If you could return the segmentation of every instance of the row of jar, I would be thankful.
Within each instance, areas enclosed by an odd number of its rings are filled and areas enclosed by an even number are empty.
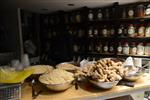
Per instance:
[[[117,52],[118,54],[122,54],[129,55],[129,54],[134,55],[150,55],[150,43],[144,43],[146,44],[142,43],[136,43],[134,42],[130,43],[126,42],[124,43],[119,43],[117,48]]]
[[[117,47],[117,54],[122,54],[127,55],[131,54],[132,55],[150,55],[150,43],[144,43],[146,44],[142,43],[137,43],[131,42],[133,43],[124,42],[126,43],[119,43]],[[86,51],[90,52],[105,53],[115,53],[115,47],[114,43],[110,43],[106,42],[107,43],[100,43],[102,42],[98,43],[94,44],[96,43],[90,43],[89,42],[88,47]],[[85,46],[81,45],[74,44],[73,47],[74,52],[81,52],[79,51],[83,50],[83,47],[85,50]]]
[[[96,28],[91,27],[93,26],[89,27],[88,32],[88,36],[91,37],[98,36],[109,37],[114,35],[114,34],[117,34],[118,38],[119,37],[127,36],[128,37],[150,37],[150,24],[144,25],[134,25],[132,24],[124,25],[123,24],[121,25],[117,28],[117,33],[115,31],[115,30],[114,26],[108,27],[105,25],[100,29],[98,31],[98,28],[94,27]],[[80,37],[80,34],[79,35]]]

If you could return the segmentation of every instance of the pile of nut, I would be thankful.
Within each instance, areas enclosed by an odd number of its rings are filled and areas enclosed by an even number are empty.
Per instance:
[[[118,81],[122,79],[124,75],[124,69],[122,65],[122,62],[120,61],[116,61],[110,58],[105,58],[107,59],[98,60],[96,63],[90,64],[82,68],[82,70],[78,72],[85,76],[90,78],[92,80],[102,82],[109,82]]]

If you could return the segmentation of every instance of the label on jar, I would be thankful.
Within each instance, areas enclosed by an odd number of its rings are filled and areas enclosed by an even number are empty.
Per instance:
[[[98,35],[98,30],[96,28],[94,31],[94,35]]]
[[[122,34],[122,32],[123,32],[121,28],[118,29],[118,34]]]
[[[107,37],[107,29],[103,29],[102,32],[103,36],[106,37]]]
[[[144,27],[140,27],[138,30],[139,37],[140,36],[144,36]]]
[[[128,56],[129,52],[129,47],[123,47],[123,54],[127,54]]]
[[[108,46],[104,46],[104,52],[107,52],[108,50]]]
[[[102,19],[102,13],[99,12],[97,16],[99,20]]]
[[[110,46],[110,52],[113,52],[114,50],[113,46]]]
[[[131,35],[133,35],[135,32],[134,27],[130,27],[128,30],[128,34]]]
[[[93,17],[93,13],[89,13],[88,18],[91,22],[92,21],[94,16]]]
[[[134,12],[131,8],[128,12],[129,17],[133,17],[134,13]]]
[[[150,27],[147,27],[145,31],[145,37],[150,37]]]
[[[121,53],[122,51],[122,47],[120,45],[117,49],[118,53]]]

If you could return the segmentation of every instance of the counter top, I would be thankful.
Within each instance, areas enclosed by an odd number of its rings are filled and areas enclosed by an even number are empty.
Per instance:
[[[144,91],[149,91],[150,89],[150,75],[149,75],[141,77],[139,80],[138,79],[135,83],[135,85],[134,87],[130,87],[119,85],[116,86],[111,89],[107,90],[103,90],[92,86],[91,84],[87,83],[81,83],[77,91],[75,88],[75,86],[73,86],[69,89],[65,91],[61,92],[55,92],[51,91],[44,87],[40,85],[40,88],[42,88],[42,92],[35,100],[67,100],[79,100],[102,99],[107,99],[122,96],[126,95],[130,95],[132,93],[136,93]],[[20,100],[32,100],[32,96],[31,87],[30,88],[28,84],[27,86],[24,87],[22,91],[22,99]]]

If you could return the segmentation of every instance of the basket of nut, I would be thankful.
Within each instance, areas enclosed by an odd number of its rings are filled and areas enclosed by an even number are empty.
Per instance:
[[[122,60],[113,58],[104,58],[106,59],[102,59],[97,61],[93,63],[88,64],[82,68],[80,72],[78,73],[80,73],[86,77],[88,78],[89,82],[90,82],[95,85],[101,88],[105,89],[109,89],[113,87],[114,86],[116,86],[119,81],[123,78],[124,74],[124,69],[122,65],[123,65],[123,64]]]

